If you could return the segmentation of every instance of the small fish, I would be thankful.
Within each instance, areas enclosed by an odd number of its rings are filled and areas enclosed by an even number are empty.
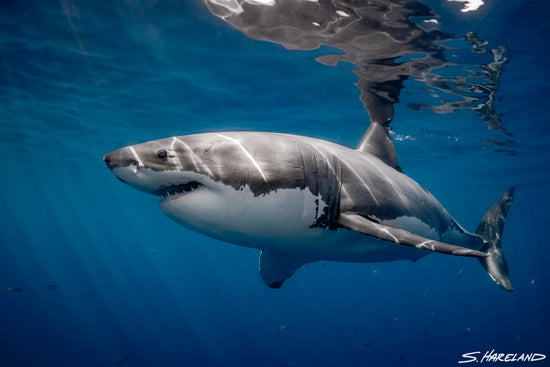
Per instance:
[[[12,287],[14,288],[9,287],[8,286],[7,291],[18,293],[23,293],[23,289],[18,287]]]
[[[407,353],[402,353],[399,358],[398,360],[398,364],[399,364],[404,360],[407,355]]]
[[[355,327],[355,331],[356,333],[359,332],[359,331],[363,326],[364,325],[362,321]]]
[[[130,355],[128,354],[126,355],[119,360],[116,364],[118,366],[122,365],[124,363],[130,359]]]
[[[81,329],[84,330],[89,330],[94,328],[99,324],[95,322],[91,322],[84,328]]]
[[[44,285],[40,288],[47,290],[57,290],[59,288],[58,285],[51,283],[50,284]]]
[[[283,325],[281,326],[274,331],[274,334],[278,334],[282,332],[287,328],[285,327],[287,326]]]
[[[396,317],[383,319],[382,318],[381,322],[389,322],[398,321],[399,319],[399,318],[397,315]]]
[[[535,282],[535,278],[532,279],[530,284],[532,285],[530,286],[534,286]]]
[[[462,268],[455,274],[458,275],[459,275],[463,273],[464,269]]]
[[[465,331],[463,335],[467,335],[471,332],[471,328],[468,327]]]

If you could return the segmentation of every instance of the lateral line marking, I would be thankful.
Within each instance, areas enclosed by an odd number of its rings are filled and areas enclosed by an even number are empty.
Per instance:
[[[214,134],[216,135],[225,138],[234,143],[241,149],[250,160],[258,171],[266,183],[268,182],[268,181],[265,176],[260,167],[251,154],[243,147],[241,143],[234,139],[230,137],[220,134]]]

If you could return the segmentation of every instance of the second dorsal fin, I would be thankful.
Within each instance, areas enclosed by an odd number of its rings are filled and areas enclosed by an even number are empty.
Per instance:
[[[388,165],[401,172],[402,172],[398,162],[394,145],[389,134],[389,127],[377,122],[372,122],[355,150],[374,155]]]

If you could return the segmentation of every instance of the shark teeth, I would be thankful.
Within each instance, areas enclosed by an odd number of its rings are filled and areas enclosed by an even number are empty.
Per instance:
[[[192,181],[187,183],[182,184],[172,185],[166,186],[159,190],[158,189],[158,194],[164,198],[167,198],[173,196],[181,195],[194,190],[203,186],[200,182]]]

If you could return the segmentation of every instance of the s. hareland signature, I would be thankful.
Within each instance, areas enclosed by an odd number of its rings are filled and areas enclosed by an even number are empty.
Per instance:
[[[481,357],[482,352],[480,351],[471,352],[462,354],[462,360],[457,361],[459,364],[464,363],[469,363],[473,362],[478,363],[490,363],[501,362],[505,363],[516,362],[537,362],[546,359],[546,355],[539,353],[497,353],[494,349],[490,351],[486,351]]]

